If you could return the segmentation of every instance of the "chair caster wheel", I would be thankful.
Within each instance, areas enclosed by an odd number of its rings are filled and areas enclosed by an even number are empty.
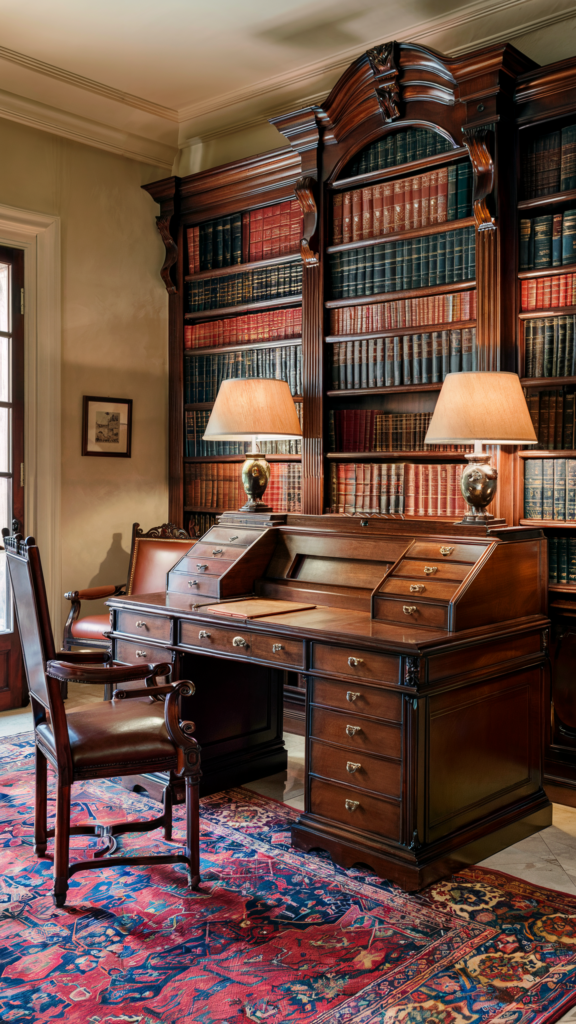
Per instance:
[[[58,908],[64,907],[66,899],[66,894],[54,894],[53,899],[54,905]]]

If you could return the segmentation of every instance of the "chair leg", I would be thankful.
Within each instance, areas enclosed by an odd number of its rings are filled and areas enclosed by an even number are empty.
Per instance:
[[[40,749],[36,745],[35,754],[35,808],[34,831],[34,851],[37,856],[41,857],[46,854],[47,838],[47,759]]]
[[[171,777],[163,792],[164,821],[163,830],[164,839],[168,841],[172,841],[173,817],[173,801],[172,780]]]
[[[56,907],[64,907],[68,886],[69,854],[70,824],[70,808],[71,786],[62,784],[59,779],[57,791],[54,869],[54,880],[53,899]]]
[[[187,834],[186,843],[189,862],[189,884],[191,889],[197,889],[200,881],[199,827],[199,789],[198,780],[194,781],[191,777],[186,777],[186,830]]]

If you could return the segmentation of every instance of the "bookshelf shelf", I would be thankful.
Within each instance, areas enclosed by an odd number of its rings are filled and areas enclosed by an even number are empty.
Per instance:
[[[475,222],[474,217],[469,217],[456,220],[446,221],[417,228],[408,229],[401,232],[391,233],[372,238],[328,246],[324,249],[327,254],[374,246],[384,243],[432,235],[467,227],[474,226]]]
[[[576,305],[569,306],[535,310],[523,311],[518,314],[520,320],[535,319],[545,317],[565,315],[576,315]]]
[[[521,378],[521,385],[526,388],[535,387],[557,387],[563,385],[572,385],[576,384],[576,376],[572,376],[568,377]]]
[[[327,309],[359,305],[371,304],[401,299],[422,297],[453,292],[472,290],[476,289],[476,279],[466,281],[428,286],[422,288],[374,294],[350,298],[326,300],[324,304]]]
[[[517,455],[521,458],[542,458],[576,458],[576,451],[572,450],[566,450],[559,449],[555,450],[550,450],[546,451],[540,450],[531,451],[527,450],[518,451]]]
[[[558,193],[549,194],[522,200],[518,202],[517,207],[519,211],[537,209],[553,204],[554,205],[560,204],[566,202],[572,202],[576,201],[576,190],[570,190]]]
[[[518,273],[518,278],[521,280],[554,276],[576,272],[576,263],[573,263],[560,266],[550,266],[552,267],[520,271]]]
[[[250,341],[228,345],[209,346],[189,348],[185,348],[185,354],[194,356],[203,355],[215,355],[225,352],[252,350],[283,347],[291,345],[301,345],[302,341],[302,337],[294,337],[277,340],[263,341],[254,342]]]
[[[572,529],[576,528],[576,521],[556,520],[546,520],[528,519],[520,518],[519,523],[525,526],[531,526],[539,528],[565,528]]]
[[[469,157],[467,147],[459,147],[447,151],[417,160],[383,169],[368,172],[362,175],[339,179],[327,187],[332,191],[336,191],[376,183],[381,180],[397,177],[403,177],[413,172],[454,162]]]
[[[565,593],[576,594],[576,584],[554,584],[550,583],[548,587],[548,591],[555,593]]]
[[[420,391],[439,391],[442,386],[441,382],[431,384],[397,385],[379,388],[375,388],[331,390],[326,391],[327,396],[336,398],[343,397],[357,397],[365,395],[378,395],[419,392]]]
[[[246,455],[230,455],[226,456],[220,455],[197,457],[184,456],[184,463],[212,463],[216,461],[219,463],[243,463],[247,457]],[[301,454],[270,454],[262,453],[263,457],[269,462],[301,462]]]
[[[300,250],[292,253],[248,263],[239,263],[224,267],[204,271],[194,274],[185,276],[185,281],[197,281],[223,277],[238,273],[246,272],[262,268],[289,263],[301,260]]]
[[[417,450],[413,451],[395,451],[361,452],[355,452],[327,453],[327,459],[335,461],[407,461],[430,461],[465,462],[465,454],[454,452],[434,452]]]
[[[299,294],[291,296],[286,296],[233,306],[207,310],[198,311],[185,314],[185,321],[190,322],[200,320],[217,319],[241,313],[250,312],[294,305],[300,305],[302,301],[302,295]]]
[[[355,334],[331,335],[325,337],[325,341],[330,344],[346,341],[365,340],[397,336],[401,334],[417,334],[469,328],[475,328],[477,323],[476,320],[466,320],[464,321],[454,321],[449,323],[429,324],[405,327],[397,327],[369,333]]]

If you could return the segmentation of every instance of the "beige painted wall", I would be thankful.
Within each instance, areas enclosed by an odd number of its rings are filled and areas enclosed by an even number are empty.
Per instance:
[[[164,250],[155,226],[156,205],[139,186],[165,176],[166,172],[5,120],[0,120],[0,203],[61,217],[62,243],[62,591],[86,587],[92,583],[119,582],[125,579],[132,523],[137,519],[146,529],[167,519],[167,295],[158,273]],[[133,442],[131,459],[81,457],[82,395],[133,398]],[[90,610],[106,611],[103,604]]]

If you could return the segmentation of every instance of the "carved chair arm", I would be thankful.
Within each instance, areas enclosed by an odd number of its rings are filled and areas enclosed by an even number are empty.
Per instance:
[[[65,593],[64,598],[72,602],[80,602],[84,600],[98,600],[113,596],[121,595],[125,590],[126,585],[124,583],[116,585],[107,585],[98,587],[88,588],[78,591],[73,591]]]
[[[165,723],[168,734],[178,750],[178,768],[175,774],[179,777],[191,777],[195,782],[201,777],[200,764],[200,746],[191,734],[195,731],[195,723],[188,721],[181,721],[179,713],[179,701],[181,696],[192,696],[195,692],[195,685],[189,680],[181,680],[172,684],[171,691],[166,698],[164,706]]]
[[[47,675],[60,681],[84,683],[105,684],[115,684],[145,679],[155,680],[157,676],[170,676],[173,667],[165,663],[156,664],[126,665],[113,664],[109,666],[76,665],[65,661],[54,661],[47,662],[46,671]]]
[[[150,687],[138,688],[133,688],[129,690],[115,690],[113,693],[113,700],[122,700],[146,697],[150,697],[154,700],[163,695],[170,693],[177,684],[154,685]]]

